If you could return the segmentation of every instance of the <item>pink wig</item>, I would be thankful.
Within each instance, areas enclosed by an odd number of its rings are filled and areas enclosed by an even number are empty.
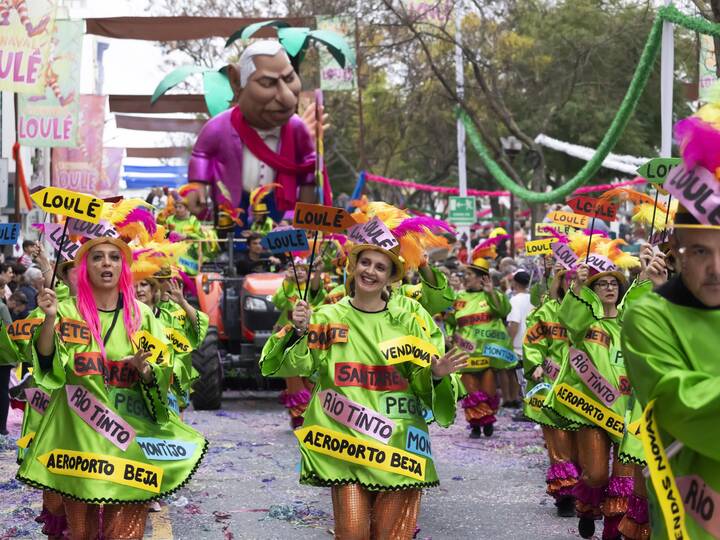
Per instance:
[[[102,357],[106,359],[105,345],[103,341],[102,330],[97,307],[92,291],[92,287],[89,279],[87,263],[88,252],[81,258],[77,272],[77,307],[82,317],[86,322],[95,340],[99,344]],[[118,287],[123,297],[123,319],[128,335],[132,336],[141,326],[140,310],[136,299],[135,292],[132,282],[132,275],[129,264],[123,257]]]

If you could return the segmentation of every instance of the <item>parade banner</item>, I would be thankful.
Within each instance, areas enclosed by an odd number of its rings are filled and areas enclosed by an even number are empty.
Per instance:
[[[320,67],[320,88],[324,91],[350,91],[354,89],[355,83],[355,69],[347,64],[344,68],[340,66],[330,53],[324,48],[318,48]],[[347,16],[330,17],[326,16],[317,16],[316,21],[318,30],[330,31],[342,35],[350,48],[354,50],[355,36],[355,21],[353,17]]]
[[[56,0],[37,0],[9,1],[5,0],[1,6],[2,29],[0,33],[0,91],[6,91],[39,95],[43,93],[50,53],[52,36],[55,20]]]
[[[125,148],[103,148],[102,155],[102,165],[100,173],[100,181],[97,187],[97,196],[104,198],[112,197],[119,194],[121,173],[122,171],[122,162],[125,156]]]
[[[53,148],[52,157],[52,185],[75,191],[96,195],[100,192],[103,160],[103,142],[104,120],[105,96],[82,95],[79,102],[80,106],[80,120],[77,141],[77,148]]]
[[[450,20],[454,4],[454,0],[404,0],[405,10],[408,15],[413,21],[429,23],[434,25],[443,26]]]
[[[44,91],[37,95],[19,95],[18,130],[19,141],[23,145],[37,147],[75,147],[77,142],[82,45],[84,21],[61,20],[56,22],[53,33],[50,57],[47,65]]]
[[[715,52],[715,45],[713,36],[704,34],[699,34],[698,38],[700,47],[699,58],[698,81],[698,96],[700,101],[706,103],[710,101],[712,94],[710,90],[714,83],[718,80],[717,73],[717,64]]]

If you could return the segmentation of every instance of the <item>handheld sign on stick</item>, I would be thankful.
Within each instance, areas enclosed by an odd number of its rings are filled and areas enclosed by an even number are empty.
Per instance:
[[[286,227],[288,228],[278,228],[271,232],[262,239],[262,243],[264,247],[274,254],[285,253],[289,254],[298,291],[300,290],[300,285],[292,253],[294,251],[306,251],[309,247],[307,237],[305,230]]]
[[[295,209],[293,221],[293,226],[296,228],[315,231],[309,264],[309,269],[307,283],[309,288],[310,274],[314,261],[316,244],[319,231],[331,233],[344,233],[347,228],[356,224],[355,220],[351,217],[349,213],[343,209],[317,204],[301,203],[297,203]],[[307,286],[304,295],[307,296]]]
[[[103,205],[103,200],[92,196],[56,187],[47,187],[34,192],[31,196],[32,200],[42,209],[48,213],[67,216],[58,246],[62,247],[65,241],[70,218],[96,223],[100,221]],[[50,288],[54,288],[55,279],[60,257],[59,249],[56,253],[56,259],[50,284]]]
[[[2,223],[0,226],[0,245],[12,245],[16,244],[19,237],[20,227],[20,223]]]

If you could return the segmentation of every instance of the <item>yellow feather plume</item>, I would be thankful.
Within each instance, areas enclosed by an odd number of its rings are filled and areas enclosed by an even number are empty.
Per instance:
[[[424,254],[428,248],[439,247],[448,247],[447,238],[435,234],[425,227],[421,231],[410,231],[397,238],[399,243],[400,250],[399,254],[405,261],[406,269],[415,269],[423,262]],[[364,196],[361,200],[351,202],[357,209],[351,215],[357,223],[365,223],[377,216],[389,230],[394,229],[411,217],[408,213],[396,207],[383,202],[369,202]],[[345,247],[349,251],[352,247]]]

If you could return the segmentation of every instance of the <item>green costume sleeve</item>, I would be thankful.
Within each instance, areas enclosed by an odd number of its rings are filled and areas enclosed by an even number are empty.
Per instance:
[[[264,376],[285,377],[302,376],[309,377],[317,370],[318,360],[318,351],[309,349],[307,341],[307,333],[292,345],[288,345],[294,337],[294,330],[291,325],[287,325],[278,332],[272,335],[263,348],[260,361],[261,372]]]
[[[647,280],[635,280],[628,289],[622,299],[618,307],[618,316],[621,320],[624,313],[629,306],[636,301],[651,292],[653,288],[653,285],[651,281],[646,279]]]
[[[64,386],[66,379],[65,367],[68,361],[68,357],[69,353],[65,344],[60,338],[59,334],[56,331],[54,338],[55,351],[50,369],[46,371],[40,368],[39,359],[36,347],[36,343],[40,330],[39,325],[34,332],[32,340],[29,346],[30,354],[32,355],[33,375],[36,383],[47,390],[55,390]],[[61,313],[59,307],[57,319],[59,322]]]
[[[18,363],[20,360],[17,348],[9,336],[7,327],[4,323],[0,322],[0,365],[12,365]]]
[[[452,338],[455,332],[457,327],[457,323],[454,309],[446,315],[445,320],[445,327],[446,333],[449,338]]]
[[[503,319],[507,317],[511,310],[511,305],[507,296],[497,289],[494,289],[494,294],[487,294],[488,304],[492,313],[496,318]]]
[[[196,309],[197,317],[197,323],[193,325],[189,317],[187,317],[185,326],[186,336],[192,345],[193,349],[197,349],[203,342],[206,336],[209,325],[209,316],[199,309]]]
[[[424,279],[422,273],[419,273],[421,281],[421,296],[419,300],[420,304],[432,315],[440,313],[451,307],[455,299],[455,293],[449,285],[448,279],[442,272],[435,268],[430,268],[435,278],[437,284],[435,287]]]
[[[289,299],[292,295],[296,294],[296,288],[295,284],[287,284],[284,279],[281,286],[272,297],[273,304],[281,311],[286,311],[293,308],[293,306]]]
[[[601,302],[598,296],[589,287],[582,287],[579,297],[571,288],[566,294],[561,304],[559,315],[560,321],[567,330],[569,339],[572,344],[578,345],[582,343],[589,328],[597,321],[604,317],[604,310]]]
[[[443,427],[447,427],[454,422],[457,402],[461,390],[457,378],[453,375],[446,376],[439,380],[433,380],[431,366],[421,367],[408,363],[398,366],[399,371],[407,378],[414,394],[420,398],[426,408],[430,409],[436,422]],[[419,305],[418,309],[412,312],[413,318],[410,323],[412,333],[424,335],[427,340],[435,346],[441,356],[445,353],[445,347],[443,334],[428,312]],[[412,302],[410,299],[405,302]]]
[[[529,380],[533,372],[538,366],[541,366],[544,360],[549,354],[550,340],[544,328],[545,313],[549,304],[545,304],[531,313],[528,317],[526,323],[526,331],[523,342],[523,354],[524,358],[523,365],[525,378]]]
[[[720,409],[720,376],[699,370],[697,366],[702,366],[708,362],[708,358],[691,356],[693,350],[687,347],[683,351],[679,348],[682,344],[678,338],[678,329],[665,313],[660,300],[656,299],[653,293],[650,298],[631,307],[625,316],[622,339],[623,351],[627,369],[635,392],[643,406],[655,399],[655,414],[660,427],[693,451],[716,460],[720,460],[720,438],[708,435],[717,432],[718,416]],[[695,337],[699,341],[716,339],[716,335]],[[688,315],[687,323],[692,325],[692,318]]]
[[[165,361],[158,363],[150,363],[153,377],[149,384],[142,381],[140,385],[144,402],[154,421],[160,424],[168,421],[169,411],[167,396],[173,373],[173,349],[166,336],[164,325],[147,308],[142,327],[163,343],[167,349]]]
[[[323,286],[321,281],[319,288],[315,291],[311,288],[308,294],[308,302],[311,306],[316,307],[324,303],[327,292]]]

